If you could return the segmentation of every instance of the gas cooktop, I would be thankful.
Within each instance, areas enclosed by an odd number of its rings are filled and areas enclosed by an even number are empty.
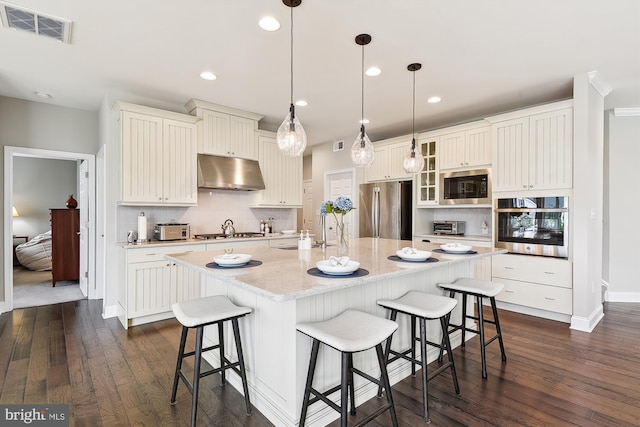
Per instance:
[[[228,235],[223,233],[207,234],[196,234],[193,236],[195,239],[208,240],[235,238],[263,237],[264,237],[264,233],[256,232],[238,232]]]

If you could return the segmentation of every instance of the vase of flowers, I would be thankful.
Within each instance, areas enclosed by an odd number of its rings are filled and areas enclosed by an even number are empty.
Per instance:
[[[336,241],[338,254],[345,254],[348,250],[348,231],[346,227],[347,226],[344,221],[344,215],[354,209],[353,203],[349,197],[339,197],[332,201],[323,202],[321,209],[321,215],[325,216],[328,214],[332,214],[336,221]]]

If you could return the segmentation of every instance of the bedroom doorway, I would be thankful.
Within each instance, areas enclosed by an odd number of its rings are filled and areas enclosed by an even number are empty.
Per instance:
[[[5,247],[4,277],[5,281],[3,311],[9,311],[15,308],[48,304],[87,298],[96,298],[97,294],[94,277],[95,255],[94,251],[95,231],[93,226],[95,214],[95,175],[95,156],[87,154],[64,152],[16,147],[5,147],[5,219],[4,223]],[[54,161],[52,162],[71,161],[76,178],[72,193],[77,198],[80,212],[80,254],[79,264],[81,265],[80,280],[71,284],[62,282],[57,282],[55,289],[51,283],[50,273],[26,271],[14,267],[12,246],[8,246],[9,236],[15,236],[13,217],[8,212],[14,205],[14,190],[17,184],[14,180],[16,168],[25,157],[41,162]],[[52,208],[65,208],[66,194],[63,200],[50,203]],[[14,301],[14,281],[20,287],[19,292],[16,288],[15,296],[21,301]],[[23,286],[27,281],[33,289]],[[21,296],[26,291],[27,301]]]

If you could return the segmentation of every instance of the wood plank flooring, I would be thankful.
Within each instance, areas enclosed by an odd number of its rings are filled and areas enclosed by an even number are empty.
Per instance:
[[[449,373],[444,373],[429,383],[432,426],[640,426],[640,304],[606,303],[604,319],[591,334],[570,330],[566,324],[500,310],[508,362],[502,363],[497,342],[487,348],[489,379],[481,378],[478,337],[469,341],[465,350],[454,350],[461,390],[459,397],[454,394]],[[70,405],[70,426],[188,426],[190,411],[190,394],[180,384],[177,406],[168,405],[180,330],[176,320],[167,320],[124,330],[115,319],[101,319],[101,301],[82,301],[15,310],[0,316],[0,403],[64,403]],[[199,404],[199,426],[271,426],[267,419],[256,411],[249,417],[245,416],[243,396],[230,386],[219,387],[219,376],[213,375],[202,380]],[[426,426],[421,417],[421,383],[419,374],[414,378],[410,377],[392,387],[401,426]],[[354,422],[382,402],[374,398],[360,406]],[[369,424],[373,426],[391,425],[387,414]]]

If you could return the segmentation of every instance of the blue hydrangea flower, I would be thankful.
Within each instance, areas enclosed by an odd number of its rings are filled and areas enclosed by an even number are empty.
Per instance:
[[[350,198],[346,197],[337,197],[334,203],[334,207],[337,213],[347,213],[353,208],[353,204]]]

